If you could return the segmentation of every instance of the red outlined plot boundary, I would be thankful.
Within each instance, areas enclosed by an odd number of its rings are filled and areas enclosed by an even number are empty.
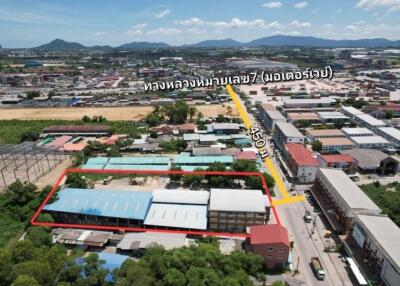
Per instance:
[[[49,223],[51,222],[38,222],[37,219],[41,213],[44,207],[57,190],[64,178],[70,173],[95,174],[111,174],[134,175],[174,175],[201,175],[246,176],[256,176],[260,177],[264,189],[264,193],[268,198],[277,224],[281,224],[275,208],[272,203],[272,199],[264,177],[261,173],[255,172],[212,171],[182,171],[172,170],[168,171],[146,170],[111,170],[89,169],[70,168],[65,170],[57,180],[49,193],[43,201],[30,220],[31,225],[36,226],[52,227],[75,228],[109,231],[128,232],[148,232],[171,233],[178,233],[190,235],[209,236],[240,237],[249,237],[249,234],[237,233],[203,231],[162,229],[139,227],[125,227],[85,224]]]

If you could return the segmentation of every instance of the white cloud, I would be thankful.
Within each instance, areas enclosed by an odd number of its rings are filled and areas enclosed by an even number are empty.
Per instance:
[[[159,28],[155,30],[153,30],[146,32],[146,35],[177,35],[182,33],[182,30],[174,28]]]
[[[193,26],[200,25],[204,24],[204,21],[202,19],[195,17],[192,18],[187,20],[185,20],[175,21],[176,25],[177,24],[188,26]]]
[[[383,8],[388,9],[389,12],[397,11],[400,10],[400,0],[360,0],[356,5],[356,7],[365,9],[367,10],[377,8]]]
[[[345,25],[345,30],[356,31],[357,29],[357,27],[353,25],[347,25],[346,27]]]
[[[134,29],[142,29],[146,27],[147,27],[148,24],[146,23],[140,23],[135,25],[131,28]]]
[[[250,28],[273,29],[278,29],[282,27],[280,23],[275,21],[270,23],[268,23],[261,19],[247,20],[243,20],[239,18],[235,17],[228,21],[206,21],[199,18],[191,18],[191,19],[175,21],[175,23],[184,26],[201,26],[210,27],[218,29],[218,34],[222,30],[232,28]]]
[[[294,3],[294,8],[301,9],[306,8],[308,6],[308,2],[299,2],[295,4]]]
[[[126,30],[126,34],[130,36],[140,36],[146,34],[143,32],[143,28],[147,27],[148,24],[146,23],[139,23],[131,27],[130,28],[127,32]]]
[[[290,35],[295,36],[302,34],[298,31],[291,31],[286,34]]]
[[[270,2],[262,4],[262,7],[270,9],[277,8],[278,8],[282,7],[282,3],[278,1],[274,1]]]
[[[95,32],[95,34],[93,35],[98,36],[102,36],[106,35],[106,32]]]
[[[297,20],[295,20],[291,22],[290,25],[290,26],[298,28],[307,28],[311,27],[311,24],[308,22],[300,22]]]
[[[359,20],[361,21],[357,21],[352,24],[356,25],[364,25],[365,23],[365,21],[363,20]]]
[[[325,24],[324,27],[326,29],[332,29],[333,27],[333,25],[329,23],[327,24]]]
[[[169,14],[171,11],[170,9],[166,9],[156,14],[155,15],[156,18],[162,18]]]

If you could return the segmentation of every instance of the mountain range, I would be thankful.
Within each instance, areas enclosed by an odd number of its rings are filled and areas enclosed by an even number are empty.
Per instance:
[[[232,39],[212,40],[208,40],[189,45],[184,45],[180,47],[209,48],[223,48],[246,47],[277,46],[313,47],[332,48],[363,48],[386,47],[400,47],[400,40],[394,41],[383,38],[348,40],[338,40],[328,39],[306,36],[298,36],[276,35],[256,39],[249,42],[240,42]],[[160,49],[174,47],[162,42],[155,43],[149,42],[133,42],[114,47],[108,45],[100,46],[85,46],[76,42],[69,42],[59,39],[55,39],[49,43],[33,48],[35,50],[76,50],[99,49]]]

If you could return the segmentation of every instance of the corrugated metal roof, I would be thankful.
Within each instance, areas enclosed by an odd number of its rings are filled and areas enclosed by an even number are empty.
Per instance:
[[[331,188],[335,190],[336,192],[351,209],[362,209],[371,210],[375,212],[380,212],[381,210],[354,182],[341,170],[325,168],[320,168],[318,172],[320,174],[329,182]]]
[[[264,199],[265,195],[259,190],[253,190],[231,189],[211,189],[210,201],[210,205],[209,207],[210,211],[221,211],[244,212],[259,212],[261,213],[266,212],[266,209],[269,205],[269,201]]]
[[[58,192],[57,195],[58,200],[45,206],[44,210],[70,213],[83,214],[107,217],[123,218],[143,220],[145,217],[150,205],[152,196],[151,192],[128,191],[116,190],[82,189],[67,188]]]
[[[108,163],[109,158],[105,157],[91,157],[93,158],[89,158],[86,163],[88,165],[90,165],[103,164],[103,165]]]
[[[193,205],[171,204],[167,204],[153,203],[145,219],[144,224],[147,225],[160,226],[181,228],[192,229],[200,229],[204,230],[207,229],[207,205]]]
[[[177,190],[164,189],[160,190],[153,190],[153,203],[169,203],[186,204],[203,205],[207,205],[210,195],[209,191],[201,191],[181,190]]]
[[[159,164],[161,165],[165,164],[169,164],[170,160],[170,158],[165,156],[135,156],[131,157],[118,157],[110,158],[109,163],[111,165],[142,165],[146,164],[151,165],[155,165]]]
[[[164,171],[169,170],[169,166],[167,165],[112,165],[108,164],[103,168],[106,170],[159,170]]]
[[[173,163],[178,164],[189,164],[187,165],[194,164],[200,164],[205,165],[216,162],[229,163],[233,163],[233,156],[180,156],[178,155],[173,158]]]
[[[148,232],[144,233],[129,233],[125,234],[122,240],[118,243],[117,248],[124,250],[138,249],[143,248],[143,249],[155,243],[162,246],[167,250],[184,246],[186,238],[186,234],[164,233],[155,233]],[[133,248],[132,243],[137,243]]]

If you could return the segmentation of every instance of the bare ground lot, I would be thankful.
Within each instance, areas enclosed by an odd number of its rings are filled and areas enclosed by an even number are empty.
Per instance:
[[[153,106],[134,106],[132,107],[90,107],[78,108],[74,107],[66,108],[24,108],[0,109],[0,120],[18,119],[25,120],[55,119],[66,120],[79,120],[85,115],[92,117],[101,115],[111,121],[129,120],[136,121],[145,118],[149,113],[153,111]],[[221,105],[199,105],[195,107],[206,117],[214,117],[219,114],[230,116],[238,117],[236,110],[232,104],[225,104]]]

